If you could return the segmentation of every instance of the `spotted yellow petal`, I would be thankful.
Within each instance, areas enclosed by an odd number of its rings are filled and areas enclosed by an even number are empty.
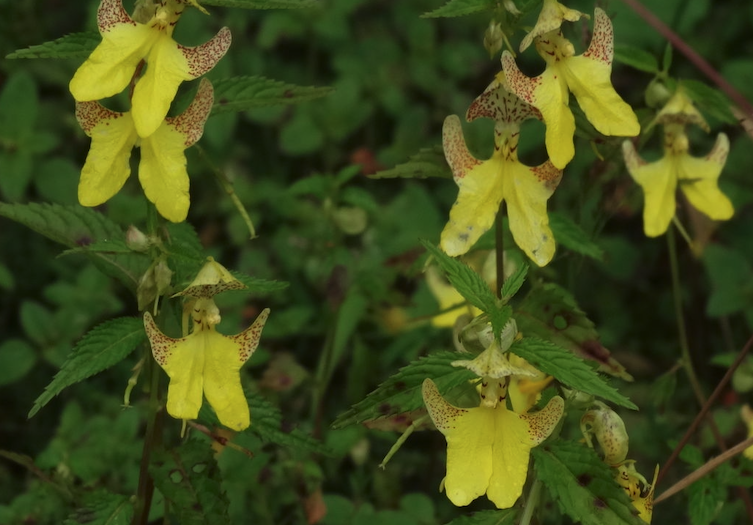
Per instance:
[[[726,220],[732,217],[734,210],[730,201],[718,188],[718,179],[724,166],[729,150],[729,141],[725,133],[720,133],[710,153],[705,158],[696,158],[686,154],[679,156],[676,160],[680,188],[694,207],[712,219],[717,220]]]
[[[228,337],[218,333],[213,330],[207,331],[207,346],[204,370],[204,393],[208,401],[216,413],[221,423],[229,428],[238,431],[245,429],[250,425],[250,418],[248,404],[241,386],[239,370],[257,348],[264,325],[268,317],[270,310],[265,308],[252,325],[243,332],[237,335]]]
[[[588,119],[598,131],[605,135],[616,136],[636,136],[640,131],[640,126],[633,110],[617,93],[611,83],[611,67],[613,56],[613,29],[610,19],[602,9],[596,8],[595,12],[594,33],[588,49],[583,55],[570,57],[563,60],[559,69],[565,77],[568,87],[575,96]]]
[[[153,355],[158,364],[162,367],[170,378],[168,392],[167,411],[173,417],[179,419],[196,419],[202,404],[202,395],[204,379],[205,356],[207,340],[202,334],[193,334],[180,339],[175,339],[165,336],[156,325],[150,313],[146,312],[144,316],[145,329],[151,345]]]
[[[646,163],[636,152],[632,142],[625,140],[623,144],[623,154],[628,171],[633,178],[643,189],[645,201],[643,214],[645,234],[650,237],[655,237],[665,233],[675,213],[676,203],[675,196],[677,177],[674,159],[663,157],[654,163]]]
[[[437,429],[444,434],[447,441],[447,473],[444,483],[445,490],[450,501],[457,506],[465,506],[486,492],[492,472],[493,464],[493,444],[495,437],[495,426],[494,409],[485,408],[459,409],[446,402],[430,379],[426,379],[423,384],[422,393],[428,412]]]
[[[210,298],[224,291],[245,289],[247,287],[232,275],[225,267],[211,257],[207,257],[207,260],[191,283],[183,290],[173,295],[173,297],[180,296],[189,296],[199,298]]]
[[[557,169],[563,169],[572,159],[574,155],[573,137],[575,130],[575,121],[569,106],[569,93],[565,79],[558,66],[548,66],[542,74],[534,78],[529,78],[519,70],[511,54],[505,50],[502,57],[502,64],[509,88],[514,93],[521,99],[539,110],[546,126],[545,139],[546,148],[551,162]]]
[[[501,159],[494,157],[487,161],[481,162],[472,157],[466,147],[459,118],[453,114],[445,119],[443,130],[443,143],[447,160],[451,167],[460,191],[450,213],[450,218],[441,235],[440,246],[448,255],[455,256],[465,254],[485,231],[492,226],[502,198],[502,188],[500,182]]]
[[[522,52],[529,47],[535,38],[560,28],[563,20],[574,22],[578,21],[582,17],[588,18],[589,16],[581,12],[567,7],[555,0],[545,0],[535,26],[524,38],[521,42],[519,49]]]
[[[228,28],[224,28],[208,42],[200,46],[191,48],[178,45],[169,35],[162,33],[152,46],[147,59],[147,69],[144,75],[136,84],[132,100],[132,110],[136,127],[140,137],[148,137],[157,130],[165,118],[181,82],[197,78],[212,69],[225,54],[231,42],[231,35]]]
[[[532,169],[517,162],[505,162],[504,197],[507,205],[510,231],[517,245],[539,266],[544,266],[550,262],[555,252],[555,241],[549,225],[546,203],[561,180],[562,172],[555,167],[549,161]]]
[[[102,37],[102,41],[77,71],[71,81],[69,87],[72,94],[77,101],[92,101],[112,96],[124,90],[131,80],[139,62],[146,56],[159,34],[147,25],[135,23],[123,8],[122,0],[102,0],[97,13],[98,26]]]
[[[466,113],[466,120],[470,122],[478,118],[488,118],[500,122],[511,124],[518,124],[528,119],[533,118],[541,120],[541,116],[538,110],[518,97],[504,87],[506,82],[504,72],[499,72],[483,93],[472,102]]]
[[[535,413],[531,413],[519,416],[527,423],[527,428],[532,447],[538,446],[548,437],[556,427],[560,420],[564,412],[564,400],[558,396],[554,396],[543,409]]]
[[[203,127],[211,109],[213,94],[211,83],[207,81],[201,83],[200,88],[194,100],[184,113],[174,119],[166,119],[154,134],[141,141],[141,161],[139,171],[139,178],[147,198],[153,202],[162,216],[173,222],[185,221],[189,207],[189,180],[186,167],[185,149],[195,143],[203,132]]]
[[[78,102],[76,106],[76,117],[83,130],[93,140],[82,171],[78,189],[79,202],[85,206],[94,206],[104,203],[121,189],[130,174],[129,161],[132,149],[137,139],[132,119],[129,113],[122,113],[111,111],[97,102]]]
[[[492,474],[490,478],[487,493],[488,498],[500,509],[504,509],[512,507],[521,495],[527,475],[531,445],[526,421],[517,414],[502,406],[494,409],[489,409],[481,407],[475,410],[490,412],[493,416],[493,448],[491,457],[492,463]],[[449,439],[448,441],[448,458],[449,456]]]

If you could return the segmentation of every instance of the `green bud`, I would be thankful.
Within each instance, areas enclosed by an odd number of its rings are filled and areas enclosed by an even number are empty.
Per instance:
[[[504,34],[501,28],[501,24],[492,20],[484,34],[483,44],[486,50],[489,52],[490,58],[493,58],[502,48],[504,44]]]
[[[671,94],[662,80],[658,78],[654,78],[648,86],[645,92],[645,102],[648,107],[655,109],[662,108],[670,98]]]

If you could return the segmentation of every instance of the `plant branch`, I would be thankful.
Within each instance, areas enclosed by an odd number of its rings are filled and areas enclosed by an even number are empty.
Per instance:
[[[694,50],[678,35],[638,0],[621,0],[633,10],[667,40],[715,84],[748,116],[753,116],[753,105],[702,57]]]

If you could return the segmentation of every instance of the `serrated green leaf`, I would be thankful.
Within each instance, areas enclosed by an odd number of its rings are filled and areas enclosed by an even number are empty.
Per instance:
[[[263,10],[270,9],[302,9],[317,8],[321,6],[320,0],[201,0],[201,4],[207,6],[229,7],[234,8],[257,9]]]
[[[614,60],[630,66],[639,70],[650,73],[655,73],[659,72],[659,65],[655,56],[639,48],[627,45],[616,44],[614,47]]]
[[[515,272],[508,278],[507,278],[503,284],[501,292],[502,300],[506,302],[510,300],[519,290],[525,281],[529,267],[526,263],[519,265]]]
[[[709,316],[716,317],[731,315],[750,306],[753,302],[753,269],[748,258],[738,251],[716,244],[709,244],[704,250],[702,257],[703,262],[711,282],[711,292],[706,307],[706,311]]]
[[[239,112],[260,107],[282,105],[290,105],[312,100],[326,96],[335,91],[333,87],[327,87],[299,86],[259,76],[248,76],[246,77],[236,77],[219,80],[214,83],[214,105],[212,111],[212,115],[230,112]]]
[[[5,57],[9,59],[63,58],[61,59],[74,58],[85,58],[89,56],[94,49],[101,41],[101,37],[98,32],[84,32],[80,33],[75,33],[64,36],[55,40],[32,46],[26,49],[16,50]]]
[[[108,240],[112,241],[124,239],[124,234],[119,226],[100,213],[86,207],[36,203],[24,204],[0,203],[0,215],[20,223],[50,239],[70,248],[85,246],[93,242]],[[141,275],[148,265],[148,261],[139,254],[108,254],[96,253],[86,253],[92,262],[104,273],[117,279],[130,289],[135,290]]]
[[[439,8],[421,15],[422,18],[455,17],[472,14],[481,11],[493,9],[497,4],[496,0],[449,0],[446,4]]]
[[[469,369],[453,367],[451,363],[463,357],[456,352],[440,352],[417,360],[402,368],[394,375],[381,384],[364,399],[339,416],[332,425],[335,429],[364,421],[411,411],[423,407],[423,400],[421,389],[424,379],[429,378],[435,382],[440,392],[445,392],[476,377]]]
[[[692,525],[710,525],[714,520],[722,504],[726,499],[728,488],[720,482],[713,473],[703,477],[692,484],[687,488],[689,500],[688,511]]]
[[[194,524],[203,525],[208,523],[220,525],[231,523],[228,514],[228,501],[222,489],[219,469],[213,456],[214,452],[208,444],[190,440],[182,445],[169,451],[158,451],[154,453],[149,470],[155,486],[171,504],[171,508],[178,516],[177,522],[186,525]]]
[[[134,507],[130,497],[125,495],[115,494],[102,490],[97,490],[96,492],[86,495],[84,499],[84,506],[76,510],[69,518],[65,520],[64,525],[130,525],[133,515]]]
[[[504,510],[489,510],[476,512],[468,516],[460,516],[445,525],[513,525],[518,514],[518,509],[506,509]]]
[[[116,253],[127,254],[131,254],[136,253],[127,246],[125,240],[117,239],[113,240],[96,241],[82,247],[73,248],[62,252],[60,256],[70,255],[76,253],[108,253],[112,254]]]
[[[140,344],[147,341],[142,319],[132,317],[122,317],[107,321],[91,330],[75,345],[62,367],[42,394],[36,399],[28,417],[32,416],[65,388],[102,371],[116,364],[125,358]]]
[[[452,285],[468,302],[485,312],[489,312],[497,308],[497,300],[489,286],[478,273],[462,262],[447,255],[442,250],[425,240],[421,240],[422,245],[433,255],[438,265],[444,272]]]
[[[242,433],[253,433],[265,441],[294,449],[303,450],[318,454],[332,456],[332,451],[324,444],[310,435],[284,421],[281,411],[270,403],[262,394],[248,390],[244,391],[249,407],[251,418],[251,425]],[[215,426],[220,426],[218,418],[209,405],[205,403],[200,410],[199,419]]]
[[[583,444],[559,440],[532,449],[536,475],[553,497],[557,500],[561,510],[573,518],[575,522],[584,525],[646,525],[637,515],[637,511],[622,488],[615,482],[612,470],[598,457],[594,451]]]
[[[599,261],[603,260],[604,254],[603,250],[594,242],[590,236],[568,217],[556,212],[550,212],[549,217],[551,229],[557,243],[573,251],[592,258]]]
[[[288,287],[290,283],[283,281],[269,280],[255,277],[233,270],[229,271],[233,276],[244,284],[247,288],[242,290],[238,290],[238,292],[250,292],[258,294],[266,294],[282,290]]]
[[[637,410],[637,406],[615,389],[602,380],[596,372],[568,350],[537,338],[524,335],[522,339],[515,341],[509,350],[515,354],[527,360],[531,365],[545,373],[551,375],[564,384],[574,389],[601,397],[621,406]]]
[[[569,350],[582,358],[599,362],[599,370],[627,381],[632,381],[632,377],[618,361],[611,356],[609,350],[602,345],[593,323],[579,307],[572,294],[560,286],[552,283],[548,283],[542,286],[534,288],[523,300],[515,311],[515,317],[519,330],[525,335],[533,335]]]
[[[442,147],[438,145],[431,147],[419,149],[419,152],[409,157],[409,161],[398,165],[393,168],[376,172],[367,176],[370,178],[376,179],[391,178],[417,178],[422,179],[431,177],[452,178],[452,173],[446,161]]]
[[[725,123],[732,124],[737,124],[738,122],[731,110],[731,105],[727,97],[718,90],[698,81],[690,80],[681,80],[680,85],[694,102],[697,107],[701,112],[711,116]]]

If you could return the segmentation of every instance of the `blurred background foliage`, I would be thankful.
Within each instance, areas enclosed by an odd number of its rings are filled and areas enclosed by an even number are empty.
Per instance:
[[[234,33],[231,51],[208,76],[260,75],[298,85],[333,86],[335,93],[312,102],[215,116],[209,120],[199,147],[187,151],[192,201],[189,219],[207,250],[225,265],[258,277],[290,282],[288,289],[264,297],[235,295],[224,300],[222,332],[233,333],[248,325],[262,307],[273,309],[260,348],[243,371],[244,379],[282,409],[285,421],[319,437],[334,451],[334,458],[316,457],[250,438],[241,445],[255,452],[253,459],[226,448],[218,458],[235,523],[301,523],[327,508],[322,524],[426,525],[446,522],[462,513],[435,490],[444,472],[444,439],[437,433],[415,433],[384,471],[376,468],[398,434],[359,427],[330,430],[331,421],[400,367],[426,352],[452,348],[449,329],[432,328],[427,319],[439,309],[420,273],[418,238],[437,240],[457,191],[451,179],[373,180],[365,176],[404,162],[421,148],[441,144],[441,123],[448,114],[461,114],[501,67],[481,46],[489,14],[450,19],[419,18],[440,5],[436,0],[321,0],[319,10],[251,11],[210,8],[210,18],[188,9],[176,30],[175,39],[188,46],[204,42],[224,24]],[[141,385],[136,388],[130,411],[119,408],[136,357],[67,390],[29,421],[26,414],[76,342],[89,328],[116,315],[137,315],[136,306],[122,287],[104,277],[80,254],[60,256],[60,247],[0,217],[0,448],[35,459],[32,471],[12,461],[0,461],[0,523],[60,523],[74,508],[53,482],[131,495],[137,483],[146,403]],[[621,412],[631,437],[631,454],[646,472],[664,460],[699,409],[680,369],[666,241],[643,236],[641,217],[642,198],[617,155],[600,162],[585,139],[576,140],[576,156],[548,207],[579,225],[605,254],[599,261],[559,248],[554,262],[534,276],[566,286],[595,323],[604,343],[636,379],[614,383],[642,409],[638,413]],[[680,266],[691,353],[708,395],[753,329],[753,238],[750,227],[753,192],[751,137],[711,117],[712,135],[692,134],[697,156],[709,151],[716,131],[729,133],[733,148],[719,183],[737,208],[735,218],[717,228],[692,215],[680,218],[706,247],[699,258],[681,244]],[[77,178],[90,144],[76,122],[67,83],[81,60],[1,60],[0,65],[0,200],[76,204]],[[665,0],[649,7],[753,101],[753,6],[746,1]],[[83,30],[95,30],[96,1],[0,0],[0,55]],[[613,18],[617,44],[640,48],[661,60],[666,42],[623,3],[599,2]],[[753,360],[746,361],[713,414],[729,445],[745,437],[738,409],[753,388]],[[145,224],[147,206],[134,176],[122,191],[99,210],[123,226]],[[642,100],[651,75],[615,64],[613,84],[644,121],[651,118]],[[543,160],[543,125],[527,122],[521,143],[521,159],[530,164]],[[253,220],[260,237],[250,242],[246,226],[212,173],[224,172]],[[470,147],[483,156],[492,149],[490,121],[466,125]],[[689,497],[684,494],[656,507],[655,523],[687,517]],[[714,496],[724,503],[714,523],[741,523],[742,504],[723,489]],[[675,78],[707,81],[677,52],[670,71]],[[532,50],[518,58],[525,73],[538,74],[544,66]],[[694,443],[702,457],[716,454],[713,439],[705,431]],[[586,24],[572,26],[570,36],[583,50]],[[592,13],[593,3],[585,0],[568,2],[568,6]],[[660,156],[660,139],[652,138],[646,158]],[[472,511],[490,508],[484,498],[471,505]],[[597,146],[614,154],[618,140]],[[677,466],[670,477],[678,478],[687,471]],[[549,507],[544,519],[559,516]]]

